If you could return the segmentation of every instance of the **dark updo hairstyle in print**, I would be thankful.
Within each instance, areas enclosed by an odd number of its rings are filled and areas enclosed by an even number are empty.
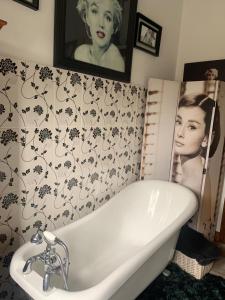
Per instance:
[[[205,113],[205,117],[204,119],[206,127],[205,128],[205,135],[209,136],[211,121],[213,109],[215,107],[214,121],[213,125],[212,134],[211,147],[210,145],[209,157],[212,157],[216,151],[220,138],[220,115],[217,103],[212,99],[205,94],[188,94],[190,95],[185,95],[181,97],[180,102],[179,100],[178,108],[183,107],[200,107]],[[203,150],[202,156],[205,156],[207,147],[205,147],[204,152]]]

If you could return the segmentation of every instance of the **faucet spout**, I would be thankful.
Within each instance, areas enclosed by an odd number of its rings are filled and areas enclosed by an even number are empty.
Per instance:
[[[44,274],[43,283],[43,291],[47,291],[49,289],[50,285],[50,273],[48,271]]]
[[[32,260],[30,257],[26,262],[23,268],[23,273],[26,273],[27,274],[31,272],[31,268]]]
[[[40,258],[40,255],[35,255],[37,256],[33,256],[28,259],[25,264],[23,268],[23,273],[29,274],[32,270],[32,265],[36,260]]]

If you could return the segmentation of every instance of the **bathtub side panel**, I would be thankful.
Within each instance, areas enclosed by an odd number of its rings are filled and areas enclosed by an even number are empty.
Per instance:
[[[109,300],[132,300],[136,298],[166,267],[173,257],[177,240],[179,235],[179,231],[178,231],[155,252],[142,266],[142,267],[137,270],[120,288]]]

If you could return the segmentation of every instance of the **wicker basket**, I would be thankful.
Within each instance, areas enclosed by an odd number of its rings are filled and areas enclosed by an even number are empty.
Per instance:
[[[175,263],[182,269],[197,279],[200,279],[212,269],[213,263],[208,264],[207,266],[203,266],[199,264],[198,263],[196,260],[189,257],[185,255],[181,252],[176,250],[175,253],[173,260],[174,264]]]

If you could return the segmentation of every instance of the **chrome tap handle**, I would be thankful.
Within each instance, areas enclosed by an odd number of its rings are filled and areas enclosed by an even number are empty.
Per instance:
[[[43,234],[43,238],[45,241],[49,246],[53,246],[57,243],[56,240],[56,236],[52,233],[48,231],[44,231]]]
[[[31,243],[37,244],[37,245],[42,243],[43,241],[43,231],[38,228],[37,232],[34,234],[32,236],[30,242],[31,240]]]

